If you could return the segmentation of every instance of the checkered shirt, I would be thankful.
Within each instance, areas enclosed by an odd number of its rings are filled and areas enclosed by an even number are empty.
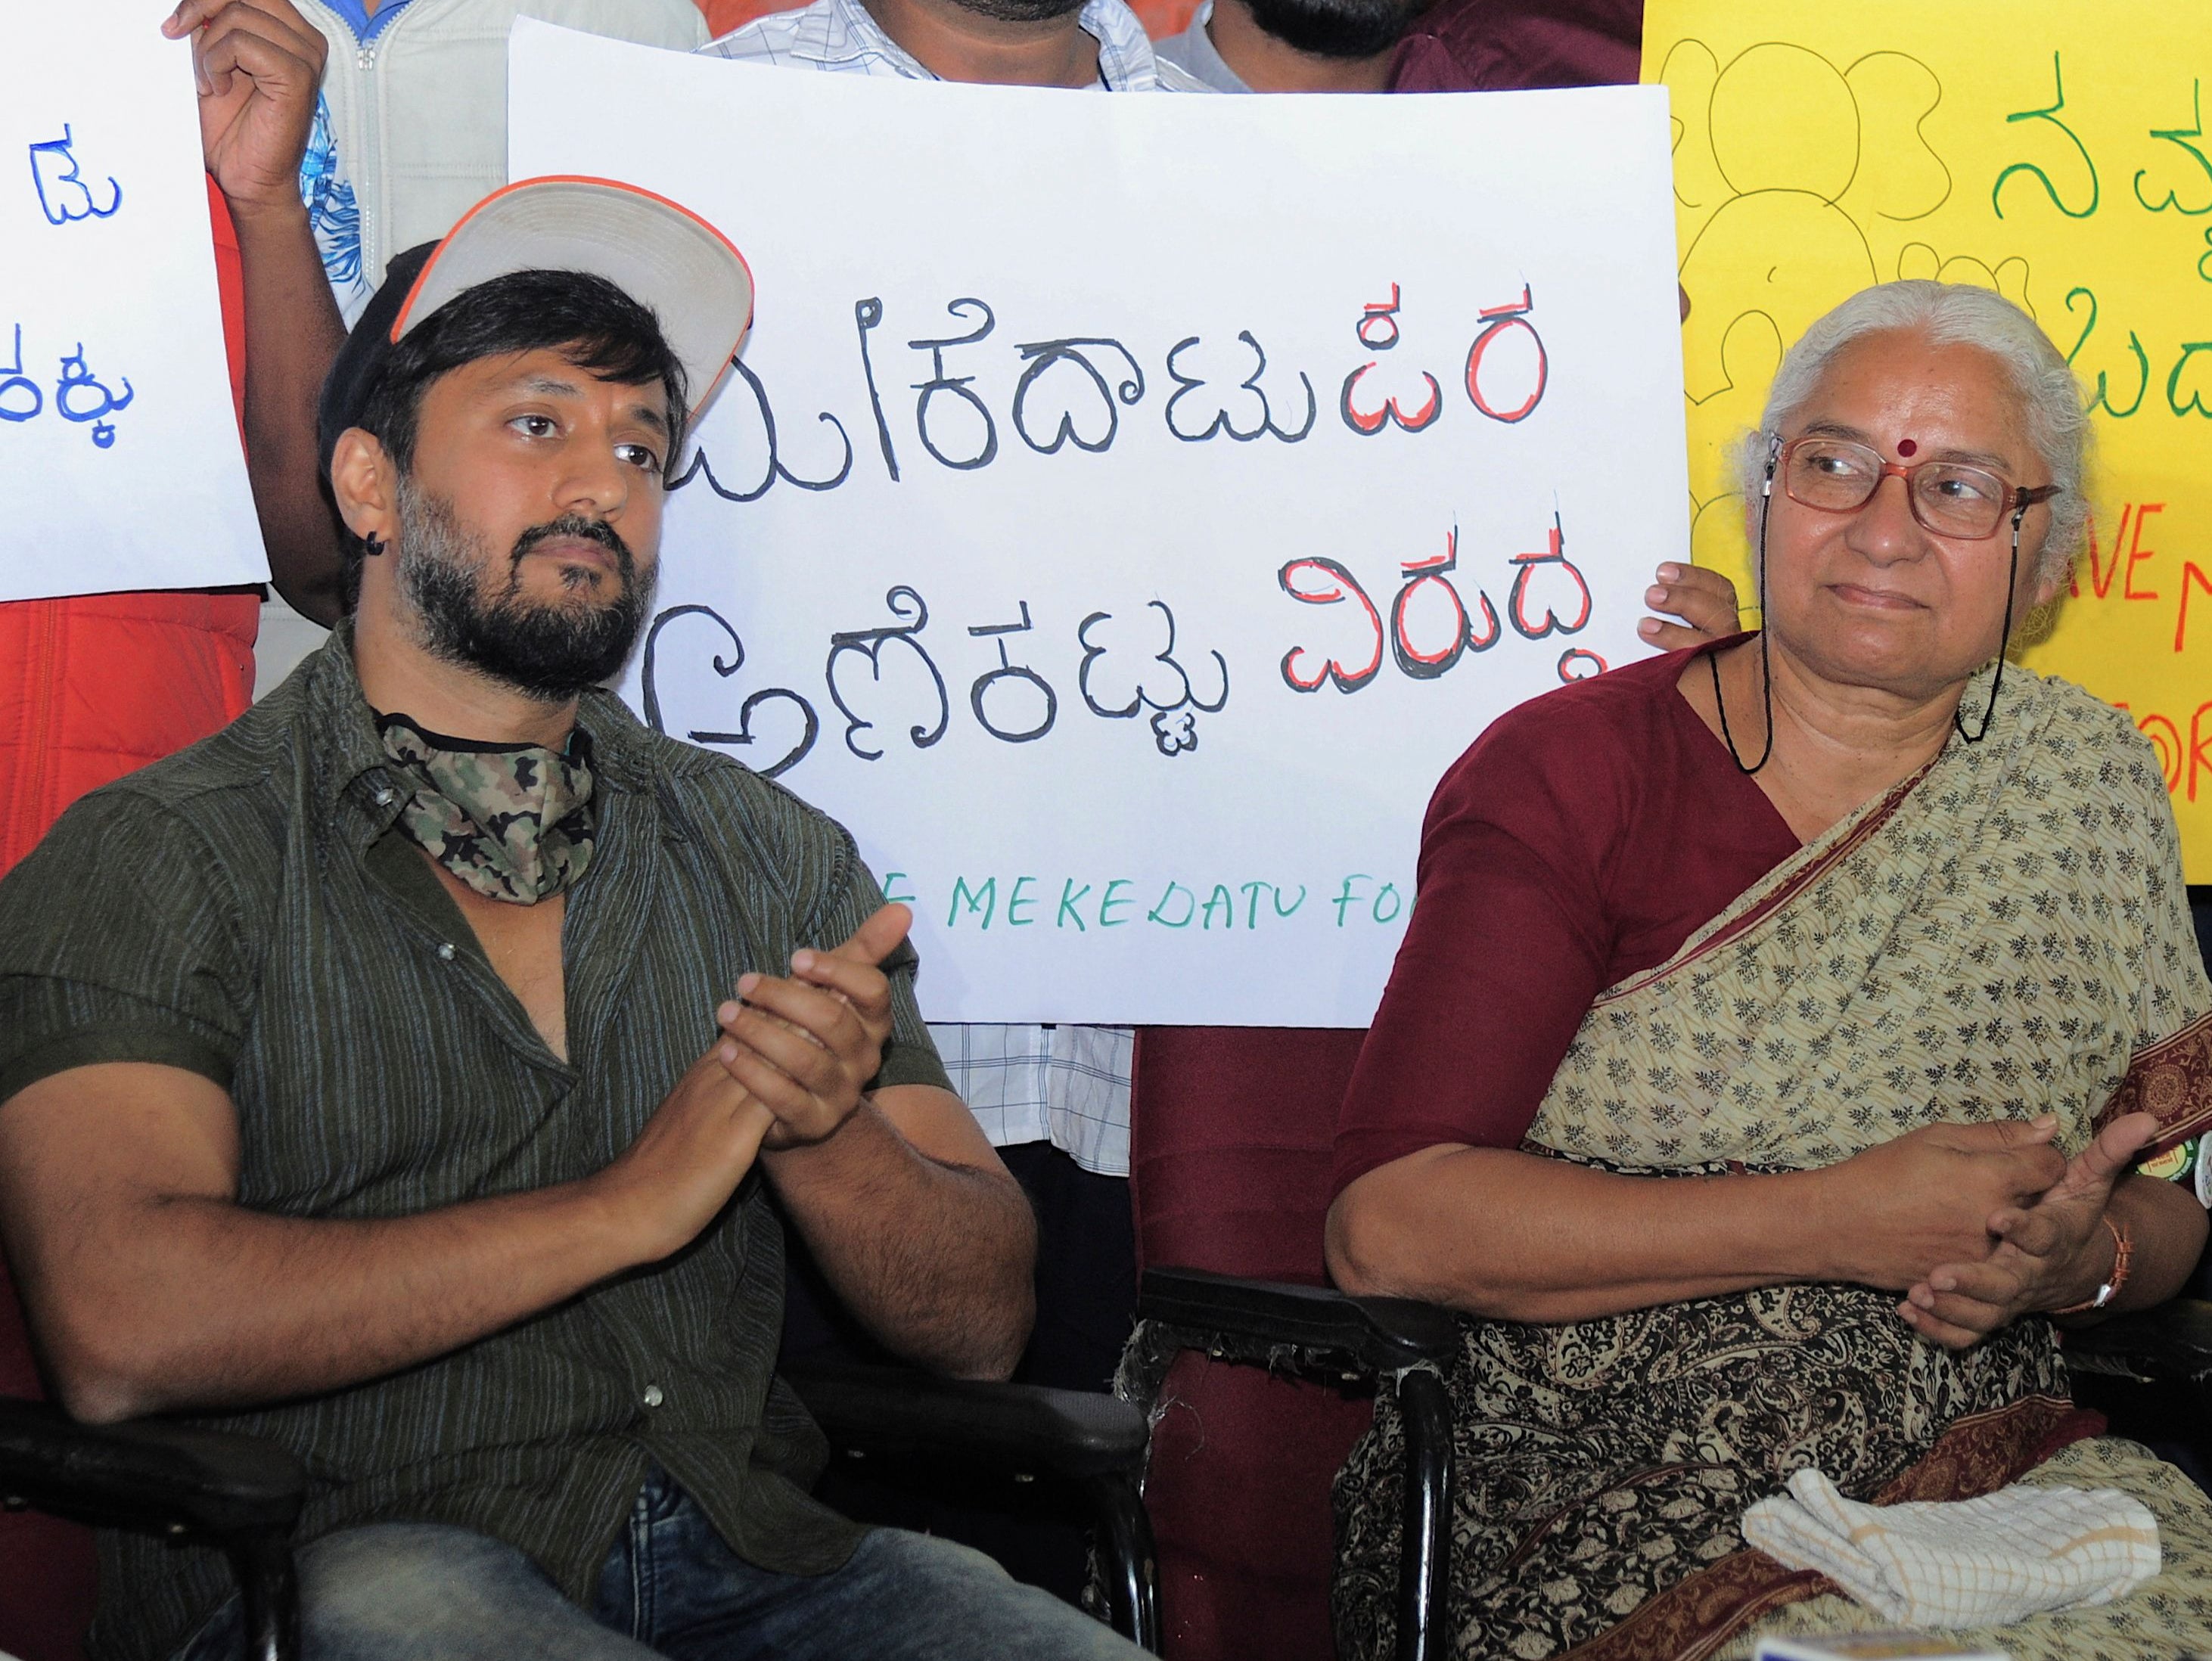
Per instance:
[[[937,78],[886,33],[859,0],[816,0],[802,9],[766,15],[700,49],[720,57],[834,72],[928,79]],[[1124,0],[1087,0],[1079,16],[1079,25],[1100,42],[1100,87],[1113,91],[1207,91],[1206,85],[1187,71],[1157,57],[1140,22]]]

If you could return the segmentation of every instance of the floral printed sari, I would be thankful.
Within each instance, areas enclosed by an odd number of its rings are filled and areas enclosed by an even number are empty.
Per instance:
[[[2008,668],[1995,725],[1978,746],[1954,738],[1930,766],[1784,862],[1657,967],[1607,991],[1589,1011],[1528,1131],[1527,1150],[1648,1176],[1822,1167],[1928,1124],[2057,1116],[2069,1155],[2121,1113],[2154,1112],[2168,1149],[2212,1125],[2212,997],[2190,922],[2171,805],[2154,754],[2124,715],[2069,685]],[[2164,1654],[2212,1646],[2212,1503],[2143,1452],[2094,1437],[2100,1423],[2074,1409],[2051,1325],[2029,1317],[1958,1355],[1920,1340],[1895,1313],[1896,1294],[1846,1284],[1781,1286],[1547,1327],[1470,1318],[1447,1380],[1455,1403],[1456,1458],[1450,1616],[1460,1656],[1638,1661],[1711,1656],[1782,1606],[1820,1598],[1829,1626],[1861,1623],[1828,1582],[1746,1548],[1736,1525],[1744,1510],[1809,1464],[1859,1500],[1958,1499],[1990,1491],[2066,1450],[2053,1470],[2089,1458],[2102,1482],[2141,1489],[2167,1533],[2167,1570],[2123,1605]],[[1338,1480],[1339,1566],[1334,1597],[1340,1654],[1377,1657],[1391,1652],[1403,1431],[1389,1392]],[[2106,1653],[2074,1616],[2044,1616],[2049,1653]],[[2005,1633],[2014,1655],[2045,1652],[2043,1636]]]

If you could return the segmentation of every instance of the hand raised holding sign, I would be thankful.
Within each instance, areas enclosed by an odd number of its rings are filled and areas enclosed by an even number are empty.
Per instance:
[[[1669,562],[1658,567],[1654,585],[1644,592],[1645,603],[1665,615],[1642,618],[1637,630],[1644,641],[1665,652],[1697,646],[1735,633],[1741,627],[1735,588],[1725,573],[1697,565]]]
[[[322,497],[314,437],[316,399],[344,333],[299,186],[301,162],[314,122],[328,45],[288,0],[183,0],[161,27],[171,39],[191,34],[204,160],[226,200],[239,236],[246,293],[246,356],[254,366],[244,411],[249,474],[274,581],[290,604],[319,621],[333,622],[338,612],[339,562],[334,524]]]
[[[777,1119],[763,1145],[773,1149],[820,1143],[849,1119],[878,1070],[891,1029],[890,982],[878,965],[904,942],[913,915],[903,905],[879,907],[847,941],[831,951],[801,949],[793,955],[791,977],[746,974],[738,982],[739,1000],[723,1003],[715,1015],[726,1037],[715,1052],[724,1065]]]
[[[328,46],[323,37],[287,0],[184,0],[161,26],[163,33],[174,39],[195,32],[194,62],[204,159],[235,214],[270,208],[300,209],[298,169],[313,122]]]

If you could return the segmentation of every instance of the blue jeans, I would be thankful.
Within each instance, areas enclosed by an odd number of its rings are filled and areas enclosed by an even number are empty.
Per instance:
[[[485,1536],[446,1525],[387,1523],[342,1531],[313,1541],[299,1553],[305,1661],[505,1661],[506,1658],[574,1661],[1136,1661],[1142,1652],[1100,1623],[1048,1593],[1012,1580],[989,1557],[949,1541],[887,1528],[870,1531],[844,1567],[819,1576],[784,1575],[750,1566],[731,1552],[690,1499],[657,1471],[641,1493],[603,1567],[591,1609],[571,1603],[522,1552]],[[234,1597],[179,1652],[174,1661],[229,1661],[241,1652],[240,1616]]]

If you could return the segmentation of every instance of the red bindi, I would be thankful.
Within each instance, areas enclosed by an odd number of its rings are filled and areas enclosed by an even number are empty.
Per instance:
[[[1917,447],[1917,442],[1910,437],[1899,440],[1897,450],[1899,457],[1909,458],[1916,453]]]

